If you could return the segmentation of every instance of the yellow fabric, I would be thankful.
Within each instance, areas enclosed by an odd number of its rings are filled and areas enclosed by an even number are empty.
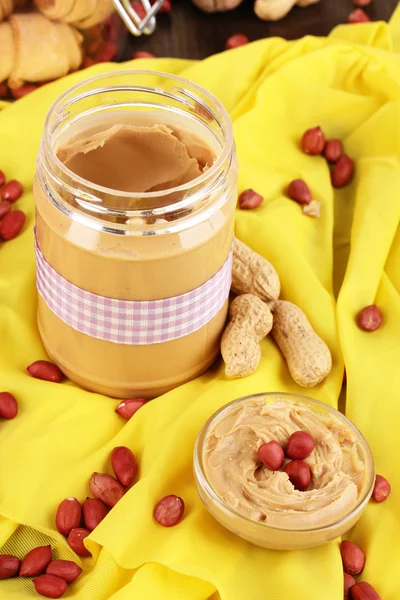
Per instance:
[[[267,198],[260,210],[237,213],[236,234],[272,261],[282,278],[282,297],[300,305],[333,352],[333,372],[324,383],[308,394],[336,407],[340,393],[345,361],[348,380],[345,412],[365,434],[374,452],[378,471],[388,477],[394,490],[385,505],[371,504],[349,537],[363,547],[368,557],[363,577],[376,587],[383,600],[399,600],[400,513],[400,476],[398,467],[400,419],[400,221],[400,11],[389,26],[382,23],[338,27],[329,38],[306,38],[293,42],[270,38],[199,62],[165,59],[129,62],[125,67],[145,67],[177,73],[205,86],[223,102],[233,118],[240,168],[240,190],[251,186]],[[125,444],[134,451],[140,465],[140,480],[89,538],[94,557],[83,561],[85,574],[69,589],[67,597],[88,600],[341,600],[343,592],[339,540],[313,550],[281,553],[254,548],[220,527],[204,509],[193,486],[192,451],[197,431],[208,416],[223,404],[239,396],[255,392],[279,390],[305,392],[293,383],[280,353],[269,338],[262,342],[263,361],[256,375],[240,381],[226,381],[220,364],[198,379],[146,405],[126,424],[114,413],[115,401],[87,392],[67,382],[57,385],[32,379],[25,374],[26,365],[45,356],[34,320],[36,307],[32,239],[34,206],[31,188],[44,117],[52,101],[69,86],[90,75],[121,68],[117,65],[100,65],[44,87],[0,112],[0,167],[11,177],[21,179],[27,191],[18,204],[29,216],[22,236],[0,246],[0,389],[12,391],[19,399],[20,413],[13,422],[0,422],[0,551],[22,555],[30,548],[51,541],[56,557],[75,558],[62,537],[54,529],[55,508],[66,495],[85,499],[90,473],[109,469],[109,453],[114,446]],[[325,160],[304,155],[297,147],[302,131],[319,123],[329,137],[341,137],[349,154],[356,160],[357,175],[349,187],[333,193]],[[323,206],[320,220],[303,216],[299,207],[282,193],[289,180],[304,177]],[[169,530],[155,524],[151,514],[156,501],[170,492],[184,497],[187,509],[181,525]],[[384,313],[384,326],[372,335],[360,331],[353,320],[359,309],[376,301]],[[31,599],[33,586],[29,579],[0,581],[1,600]]]

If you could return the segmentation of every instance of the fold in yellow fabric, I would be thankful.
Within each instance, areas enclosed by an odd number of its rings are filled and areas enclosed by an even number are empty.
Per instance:
[[[302,391],[291,379],[283,358],[270,338],[262,342],[262,363],[254,376],[238,381],[227,381],[221,362],[201,377],[147,404],[127,424],[115,414],[116,402],[66,382],[57,385],[29,378],[24,367],[45,355],[36,326],[36,299],[33,242],[34,206],[32,191],[35,161],[46,112],[58,95],[75,83],[97,73],[119,70],[122,66],[106,64],[76,73],[43,87],[12,105],[0,104],[0,167],[9,177],[21,180],[27,191],[17,205],[27,213],[27,223],[21,236],[0,246],[0,389],[16,394],[21,411],[14,421],[0,423],[0,552],[23,555],[37,545],[52,543],[54,557],[76,560],[83,565],[84,573],[69,589],[66,597],[87,600],[342,600],[343,576],[338,541],[305,551],[273,552],[252,546],[222,528],[205,510],[194,488],[192,469],[193,443],[202,424],[218,407],[242,395],[266,391]],[[344,363],[347,371],[346,415],[360,428],[372,447],[378,470],[392,482],[393,493],[385,504],[371,504],[348,538],[364,548],[368,560],[362,577],[373,585],[384,600],[399,600],[400,574],[397,565],[400,554],[400,476],[398,467],[400,418],[400,135],[400,15],[398,11],[390,25],[379,23],[337,27],[328,38],[307,37],[293,42],[270,38],[197,62],[170,59],[136,60],[123,68],[147,68],[179,74],[204,86],[222,101],[233,119],[240,169],[240,190],[252,187],[266,198],[257,211],[237,211],[236,235],[270,260],[281,275],[283,298],[298,303],[333,353],[333,371],[324,383],[306,393],[336,407],[341,392]],[[140,479],[88,539],[93,558],[78,560],[55,528],[55,508],[67,496],[86,498],[90,473],[109,469],[109,454],[115,445],[128,445],[140,464]],[[339,137],[356,163],[356,176],[349,187],[333,192],[325,159],[306,156],[299,150],[298,140],[306,128],[320,124],[328,137]],[[304,177],[323,207],[320,219],[309,218],[283,193],[289,181]],[[187,503],[183,521],[173,529],[160,528],[152,518],[153,507],[160,498],[173,492]],[[383,309],[383,326],[375,333],[362,332],[354,318],[362,307],[375,302]],[[32,599],[35,592],[29,578],[0,581],[1,600]]]

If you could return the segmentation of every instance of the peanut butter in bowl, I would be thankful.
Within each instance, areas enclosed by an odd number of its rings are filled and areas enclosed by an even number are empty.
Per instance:
[[[318,401],[297,395],[276,393],[250,396],[232,402],[213,415],[200,433],[196,445],[194,461],[197,487],[201,498],[212,515],[224,526],[251,542],[263,547],[277,549],[305,548],[319,545],[340,536],[353,526],[360,516],[372,493],[375,473],[373,458],[366,442],[355,426],[338,411]],[[308,441],[310,445],[304,452],[303,445]]]

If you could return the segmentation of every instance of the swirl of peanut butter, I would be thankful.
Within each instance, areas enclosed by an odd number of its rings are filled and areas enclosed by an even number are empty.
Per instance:
[[[346,515],[357,505],[366,481],[366,469],[359,445],[350,428],[333,415],[315,412],[302,403],[279,400],[267,403],[264,399],[253,399],[238,404],[212,427],[205,438],[203,454],[203,465],[209,484],[223,501],[242,515],[252,520],[262,522],[277,528],[305,528],[320,527],[337,521]],[[297,431],[306,431],[314,438],[315,448],[306,460],[312,475],[310,486],[303,492],[296,490],[289,480],[288,475],[282,471],[272,471],[261,464],[256,450],[263,444],[275,439],[285,448],[290,435]]]

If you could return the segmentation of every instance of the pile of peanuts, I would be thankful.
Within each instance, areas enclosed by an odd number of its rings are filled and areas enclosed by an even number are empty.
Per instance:
[[[315,445],[313,438],[309,433],[302,431],[296,431],[289,438],[286,450],[286,458],[292,459],[285,466],[283,470],[287,473],[290,481],[296,490],[301,491],[306,491],[311,481],[311,472],[309,466],[304,460],[311,454],[314,449]],[[284,463],[285,459],[285,453],[283,447],[276,441],[271,441],[261,445],[258,449],[258,454],[261,461],[267,468],[273,471],[280,470]]]
[[[74,582],[83,571],[77,564],[72,561],[62,560],[53,560],[51,545],[37,547],[31,550],[21,561],[18,557],[10,555],[0,555],[0,579],[5,579],[18,575],[21,577],[34,577],[34,585],[36,590],[39,594],[49,598],[59,598],[66,592],[68,583]]]
[[[7,181],[4,173],[0,169],[0,241],[8,241],[16,237],[22,229],[25,223],[25,214],[19,210],[13,210],[13,203],[17,201],[22,195],[24,190],[22,184],[16,180]]]
[[[311,156],[323,155],[329,164],[333,165],[331,172],[331,181],[334,188],[342,188],[349,184],[354,174],[354,162],[344,151],[342,142],[338,139],[331,139],[327,140],[320,126],[316,126],[306,131],[303,135],[300,142],[302,151]],[[307,183],[301,179],[295,179],[287,186],[287,193],[288,197],[303,206],[303,213],[310,216],[319,217],[321,203],[313,200],[311,191]],[[372,332],[380,328],[383,319],[381,310],[375,305],[369,305],[361,310],[357,316],[357,322],[361,330]],[[253,210],[261,206],[264,200],[263,196],[251,188],[242,191],[238,199],[238,207],[242,210]]]
[[[135,457],[131,450],[123,445],[113,449],[111,456],[111,464],[115,477],[105,473],[93,473],[89,482],[89,488],[94,498],[87,497],[82,505],[76,497],[69,497],[62,501],[58,507],[55,520],[57,530],[66,537],[70,547],[79,557],[91,557],[90,553],[83,541],[101,522],[109,512],[125,494],[136,478],[138,467]],[[22,561],[18,557],[10,555],[0,555],[0,580],[16,576],[34,578],[35,589],[40,595],[50,598],[60,598],[66,592],[68,584],[74,582],[83,571],[74,561],[60,560],[52,560],[51,545],[36,547],[28,553]],[[161,499],[154,508],[153,515],[156,522],[165,527],[175,526],[181,521],[185,508],[184,500],[176,495],[168,495]],[[27,372],[34,378],[54,383],[61,383],[63,375],[58,366],[48,361],[38,360],[27,367]],[[1,392],[0,397],[0,417],[9,420],[17,416],[18,406],[16,398],[10,392]],[[120,402],[116,409],[117,414],[128,420],[147,402],[143,399],[130,399]]]
[[[367,582],[363,581],[356,583],[354,576],[359,575],[362,571],[365,565],[366,559],[365,555],[361,548],[349,541],[343,540],[340,547],[343,565],[344,575],[344,600],[382,600],[375,589]],[[373,500],[378,503],[384,502],[388,497],[391,491],[391,487],[388,481],[382,475],[377,475],[372,496]]]

